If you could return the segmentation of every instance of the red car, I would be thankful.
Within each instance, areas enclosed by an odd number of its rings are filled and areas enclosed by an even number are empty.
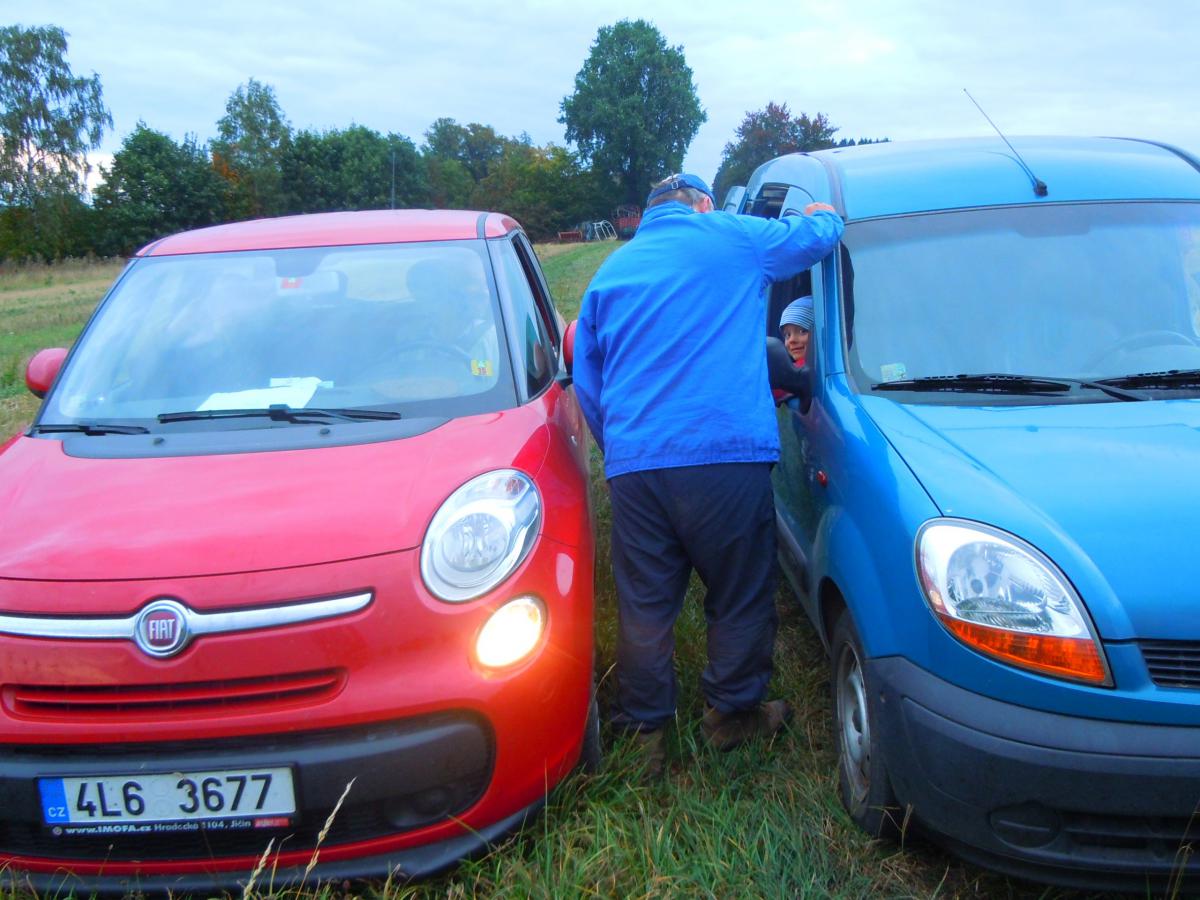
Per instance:
[[[27,367],[27,385],[46,399],[32,428],[0,447],[0,862],[8,878],[45,890],[228,889],[242,885],[266,854],[260,884],[297,882],[320,846],[309,879],[428,875],[519,826],[573,766],[598,760],[598,723],[593,692],[591,533],[585,427],[562,362],[563,329],[531,247],[516,221],[496,213],[395,211],[326,214],[250,222],[178,234],[143,248],[104,298],[72,351],[42,350]]]

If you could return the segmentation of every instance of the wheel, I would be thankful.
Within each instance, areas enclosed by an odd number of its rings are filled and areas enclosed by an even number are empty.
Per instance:
[[[843,610],[836,622],[831,636],[831,685],[833,704],[833,725],[838,763],[839,791],[843,804],[856,825],[875,837],[895,837],[899,835],[901,819],[887,772],[885,754],[878,732],[878,699],[868,680],[861,642],[849,611]]]
[[[1112,355],[1126,351],[1158,346],[1175,345],[1197,346],[1197,342],[1187,335],[1173,330],[1162,329],[1125,335],[1091,356],[1081,364],[1086,371],[1095,368]]]
[[[579,764],[583,771],[590,774],[595,774],[600,770],[603,759],[600,734],[600,720],[598,704],[594,687],[584,728],[583,741]]]

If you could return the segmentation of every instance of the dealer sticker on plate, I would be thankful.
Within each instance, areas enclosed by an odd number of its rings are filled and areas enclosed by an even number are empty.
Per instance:
[[[44,822],[56,834],[75,834],[92,832],[135,833],[275,827],[290,826],[296,807],[291,768],[274,768],[74,777],[38,778]]]

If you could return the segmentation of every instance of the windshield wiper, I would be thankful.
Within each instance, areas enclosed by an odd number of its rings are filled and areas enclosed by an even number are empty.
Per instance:
[[[220,409],[196,411],[183,411],[158,414],[157,419],[160,423],[168,423],[212,419],[239,418],[267,418],[273,421],[301,424],[311,424],[331,420],[351,421],[392,420],[401,418],[400,412],[367,408],[293,408],[285,404],[274,404],[267,408],[249,409]]]
[[[1108,386],[1131,388],[1170,389],[1200,388],[1200,369],[1188,369],[1184,370],[1172,369],[1170,370],[1146,372],[1097,380],[1097,384]]]
[[[955,391],[966,392],[1020,394],[1038,395],[1043,394],[1051,395],[1068,391],[1072,386],[1097,390],[1124,401],[1141,401],[1149,398],[1103,381],[1092,381],[1060,376],[1034,376],[995,373],[989,374],[934,376],[875,384],[873,390]]]
[[[871,386],[872,390],[882,391],[895,390],[920,391],[1047,395],[1069,392],[1073,384],[1066,380],[1003,374],[960,374],[931,376],[876,383]]]
[[[92,436],[99,436],[111,434],[149,434],[149,429],[143,426],[89,423],[50,423],[35,425],[33,430],[39,433],[77,433]]]

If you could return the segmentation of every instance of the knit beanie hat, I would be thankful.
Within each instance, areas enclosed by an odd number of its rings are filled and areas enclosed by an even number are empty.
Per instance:
[[[791,302],[782,313],[779,325],[781,332],[784,325],[790,324],[798,326],[807,331],[812,332],[814,319],[813,300],[812,296],[803,296]]]

